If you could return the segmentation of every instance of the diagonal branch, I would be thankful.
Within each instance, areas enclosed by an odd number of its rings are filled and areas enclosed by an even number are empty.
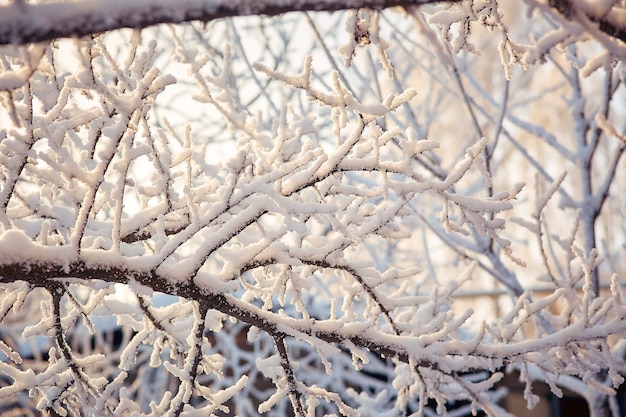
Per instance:
[[[571,0],[549,0],[549,5],[558,11],[569,20],[575,19],[584,16],[591,21],[598,25],[599,30],[610,36],[626,42],[626,28],[622,16],[624,12],[623,6],[620,6],[618,1],[614,1],[612,6],[608,6],[607,10],[602,10],[607,6],[606,1],[604,5],[595,5],[601,7],[589,7],[596,2],[591,1],[587,2],[581,2],[578,4]]]

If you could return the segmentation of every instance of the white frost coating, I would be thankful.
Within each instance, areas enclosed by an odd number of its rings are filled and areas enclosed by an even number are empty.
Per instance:
[[[487,143],[487,138],[483,138],[473,145],[469,148],[468,148],[464,159],[455,166],[451,173],[449,173],[445,180],[441,186],[444,190],[445,189],[452,185],[458,182],[462,177],[469,169],[473,163],[479,153],[483,150]]]
[[[543,35],[541,39],[538,40],[536,45],[532,49],[528,49],[523,58],[524,62],[528,64],[531,64],[541,60],[544,60],[547,53],[562,41],[570,36],[570,33],[562,28],[556,29]]]
[[[181,0],[174,6],[167,0],[138,0],[131,3],[121,0],[91,0],[87,1],[73,1],[69,4],[51,3],[34,7],[25,7],[20,3],[14,3],[9,7],[3,7],[0,24],[14,21],[18,19],[30,20],[33,29],[50,27],[60,21],[75,19],[84,15],[103,16],[109,15],[112,20],[117,16],[122,16],[143,11],[158,10],[175,16],[179,14],[179,19],[183,18],[183,13],[189,9],[204,9],[209,12],[222,4],[224,0]]]
[[[273,408],[278,402],[282,400],[288,396],[289,390],[286,386],[285,388],[278,389],[264,402],[258,406],[258,412],[263,413],[267,412]]]
[[[123,370],[128,370],[132,369],[136,359],[137,355],[137,350],[139,346],[149,334],[147,328],[141,332],[136,334],[124,349],[120,357],[120,363],[119,367]]]
[[[1,73],[0,76],[0,90],[9,91],[19,88],[24,85],[25,81],[24,79],[14,72],[10,71],[9,72]]]
[[[277,354],[267,358],[259,358],[256,360],[256,364],[259,370],[267,377],[271,379],[277,379],[283,374],[283,370],[281,364],[281,360],[280,355]]]
[[[438,24],[446,26],[449,26],[457,22],[464,20],[467,15],[466,11],[461,9],[456,9],[452,9],[438,12],[432,15],[428,20],[429,23],[434,24]]]
[[[69,246],[52,247],[41,245],[35,242],[21,230],[13,229],[0,234],[0,264],[21,263],[46,264],[46,263],[67,265],[76,260],[76,252]]]

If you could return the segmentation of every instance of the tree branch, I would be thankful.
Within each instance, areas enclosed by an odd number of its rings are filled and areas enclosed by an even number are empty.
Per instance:
[[[284,335],[275,334],[274,339],[277,351],[279,352],[281,359],[281,366],[286,376],[289,389],[289,396],[291,400],[294,413],[298,417],[304,417],[306,414],[304,406],[302,393],[298,390],[297,381],[295,377],[292,365],[290,362],[284,338]]]
[[[601,14],[593,8],[586,7],[585,3],[577,4],[571,0],[549,0],[550,6],[557,10],[569,20],[575,19],[578,13],[585,15],[589,20],[597,24],[600,30],[610,36],[626,42],[626,28],[621,17],[623,10],[616,10],[622,6],[615,4]],[[614,7],[616,12],[612,13],[611,7]],[[593,4],[592,1],[587,3]]]
[[[406,7],[445,2],[455,3],[463,0],[293,0],[289,2],[278,0],[217,0],[210,2],[203,0],[187,0],[184,5],[174,1],[164,0],[135,3],[122,0],[102,1],[61,2],[37,4],[29,4],[16,1],[9,5],[0,7],[0,45],[48,41],[59,38],[80,37],[122,28],[134,28],[139,29],[163,23],[179,23],[193,21],[207,22],[227,17],[260,15],[273,16],[294,11],[335,11],[353,8],[369,8],[379,10],[396,6]],[[583,10],[589,19],[598,24],[601,31],[615,38],[626,41],[626,28],[610,16],[595,16]],[[567,0],[552,0],[549,4],[567,18],[573,18],[575,7]]]
[[[103,1],[60,2],[40,4],[27,4],[15,1],[11,5],[0,7],[0,44],[20,44],[45,41],[60,38],[85,36],[121,28],[143,28],[162,23],[178,23],[192,21],[208,22],[220,18],[239,16],[263,15],[272,16],[293,11],[334,11],[355,8],[369,8],[378,10],[395,6],[408,7],[441,2],[441,0],[295,0],[291,1],[277,0],[212,0],[188,0],[182,4],[176,1],[166,0],[159,0],[148,2],[131,2],[123,0]],[[461,0],[446,0],[450,3]]]

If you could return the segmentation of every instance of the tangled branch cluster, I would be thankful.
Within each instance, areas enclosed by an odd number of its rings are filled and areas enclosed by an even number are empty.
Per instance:
[[[464,192],[464,182],[474,175],[492,189],[487,160],[488,139],[475,140],[465,151],[463,159],[443,173],[431,167],[438,141],[419,138],[415,130],[386,123],[418,93],[410,88],[376,102],[361,102],[336,73],[330,86],[317,85],[311,59],[305,59],[303,72],[293,75],[257,63],[258,81],[302,92],[329,120],[320,121],[285,106],[271,125],[240,103],[231,50],[226,47],[220,72],[202,72],[208,58],[181,54],[195,81],[195,100],[219,113],[238,142],[238,151],[222,163],[210,163],[190,128],[182,134],[163,119],[155,120],[154,104],[176,80],[153,66],[158,43],[142,44],[140,32],[133,33],[123,60],[100,37],[75,42],[80,71],[63,74],[55,46],[16,47],[4,55],[4,70],[24,75],[23,83],[1,93],[15,128],[2,130],[0,148],[0,257],[1,321],[0,400],[24,401],[23,396],[36,398],[36,409],[63,415],[207,415],[233,411],[235,394],[246,393],[237,403],[238,413],[269,412],[315,415],[316,410],[350,415],[422,413],[431,399],[442,414],[452,401],[466,400],[469,407],[502,416],[495,387],[507,368],[520,370],[529,406],[537,402],[531,383],[540,378],[558,395],[563,387],[583,383],[608,395],[623,382],[623,341],[609,344],[608,336],[626,332],[626,300],[615,274],[608,295],[593,294],[590,282],[599,259],[563,242],[575,272],[539,300],[512,279],[500,280],[518,299],[509,313],[475,331],[469,325],[472,311],[456,312],[452,299],[459,287],[476,275],[476,262],[444,286],[432,286],[426,274],[411,264],[394,243],[406,240],[423,217],[417,208],[423,201],[441,207],[440,226],[448,235],[490,241],[490,253],[503,253],[519,264],[504,233],[507,215],[523,185],[479,196]],[[383,248],[399,251],[384,262],[375,252]],[[542,230],[518,219],[540,237]],[[18,327],[23,341],[9,338]],[[553,194],[546,194],[535,219]],[[527,339],[528,325],[536,337]]]

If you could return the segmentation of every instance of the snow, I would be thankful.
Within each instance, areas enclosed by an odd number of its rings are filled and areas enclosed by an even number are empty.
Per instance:
[[[501,90],[497,75],[473,72],[478,57],[447,53],[467,40],[441,41],[417,11],[409,11],[427,42],[415,48],[412,30],[396,34],[387,45],[387,21],[375,11],[351,13],[347,28],[368,32],[374,51],[351,39],[341,49],[351,68],[320,62],[324,54],[314,48],[304,62],[289,62],[292,16],[262,27],[268,37],[238,37],[222,51],[198,50],[183,27],[168,28],[182,71],[167,75],[170,56],[144,32],[134,32],[119,44],[105,38],[75,42],[81,67],[93,60],[97,65],[66,73],[42,90],[36,84],[54,77],[49,51],[33,46],[6,59],[7,70],[0,74],[0,98],[15,100],[13,116],[23,116],[32,104],[32,118],[11,130],[1,130],[0,322],[11,338],[0,340],[0,373],[13,379],[12,386],[0,388],[0,396],[36,392],[39,407],[64,407],[65,394],[77,399],[85,414],[149,414],[208,415],[222,409],[235,394],[251,399],[233,413],[255,410],[284,415],[290,396],[312,414],[339,412],[349,415],[394,415],[435,398],[444,412],[445,399],[476,399],[469,406],[498,414],[492,390],[506,364],[520,370],[530,406],[536,402],[529,385],[535,379],[548,383],[556,395],[564,388],[594,390],[587,399],[600,398],[622,382],[624,342],[608,343],[626,332],[624,296],[617,273],[603,292],[593,290],[592,272],[616,268],[613,232],[598,234],[607,247],[587,249],[580,241],[593,209],[622,202],[610,184],[622,184],[588,161],[598,192],[575,199],[583,191],[541,164],[558,160],[561,168],[584,170],[583,160],[593,154],[588,142],[571,139],[595,124],[608,136],[624,139],[614,121],[620,120],[622,95],[600,97],[608,116],[585,115],[598,95],[582,96],[592,85],[582,80],[565,108],[574,114],[573,127],[530,119],[551,108],[520,110],[519,103],[536,104],[530,71],[528,89]],[[223,2],[98,1],[61,4],[11,4],[8,15],[25,6],[35,25],[47,25],[71,6],[70,16],[107,10],[105,20],[155,6],[181,19],[184,7],[215,7]],[[561,29],[537,28],[538,39],[525,50],[525,65],[532,66],[579,34],[563,24]],[[463,5],[437,10],[428,23],[449,27],[464,19],[481,19]],[[283,39],[285,51],[262,53],[253,71],[245,59],[245,43]],[[575,75],[599,77],[615,56],[609,48],[591,58],[576,60],[584,69]],[[159,102],[162,89],[191,88],[200,103]],[[478,293],[486,284],[493,294],[512,293],[496,300],[503,313],[461,295]],[[39,370],[23,371],[18,364],[43,352],[50,354]],[[177,111],[201,119],[182,127],[165,119]],[[560,72],[541,81],[558,80],[558,101],[572,81]],[[536,172],[536,192],[530,197],[519,183]],[[608,11],[608,1],[585,3],[589,14]],[[570,206],[553,211],[552,196],[569,195]],[[465,112],[481,111],[478,128],[466,126]],[[226,154],[217,142],[227,137],[237,150]],[[257,386],[259,371],[275,384],[268,389]],[[611,381],[593,382],[600,367],[606,368]],[[104,343],[121,329],[121,347]],[[467,90],[461,95],[447,77],[455,76]],[[543,84],[539,100],[555,99]],[[383,69],[397,78],[390,80],[377,76]],[[526,280],[547,286],[535,292]],[[530,259],[523,270],[517,252]],[[0,28],[10,19],[0,12]],[[236,22],[219,35],[227,38]],[[614,155],[613,147],[596,154]],[[93,281],[79,278],[93,271]],[[502,115],[497,124],[488,114]],[[213,49],[212,37],[202,38]],[[481,376],[464,374],[481,369]]]
[[[599,18],[603,17],[607,15],[611,9],[617,3],[613,0],[577,0],[575,3],[575,7],[583,11],[589,15]]]
[[[0,90],[10,91],[21,87],[25,83],[24,79],[12,71],[8,71],[0,74]]]
[[[58,264],[68,266],[77,259],[75,251],[69,246],[62,246],[56,247],[44,246],[34,241],[21,230],[11,229],[0,234],[0,264],[22,263],[27,264],[33,263],[42,265],[45,264]]]

